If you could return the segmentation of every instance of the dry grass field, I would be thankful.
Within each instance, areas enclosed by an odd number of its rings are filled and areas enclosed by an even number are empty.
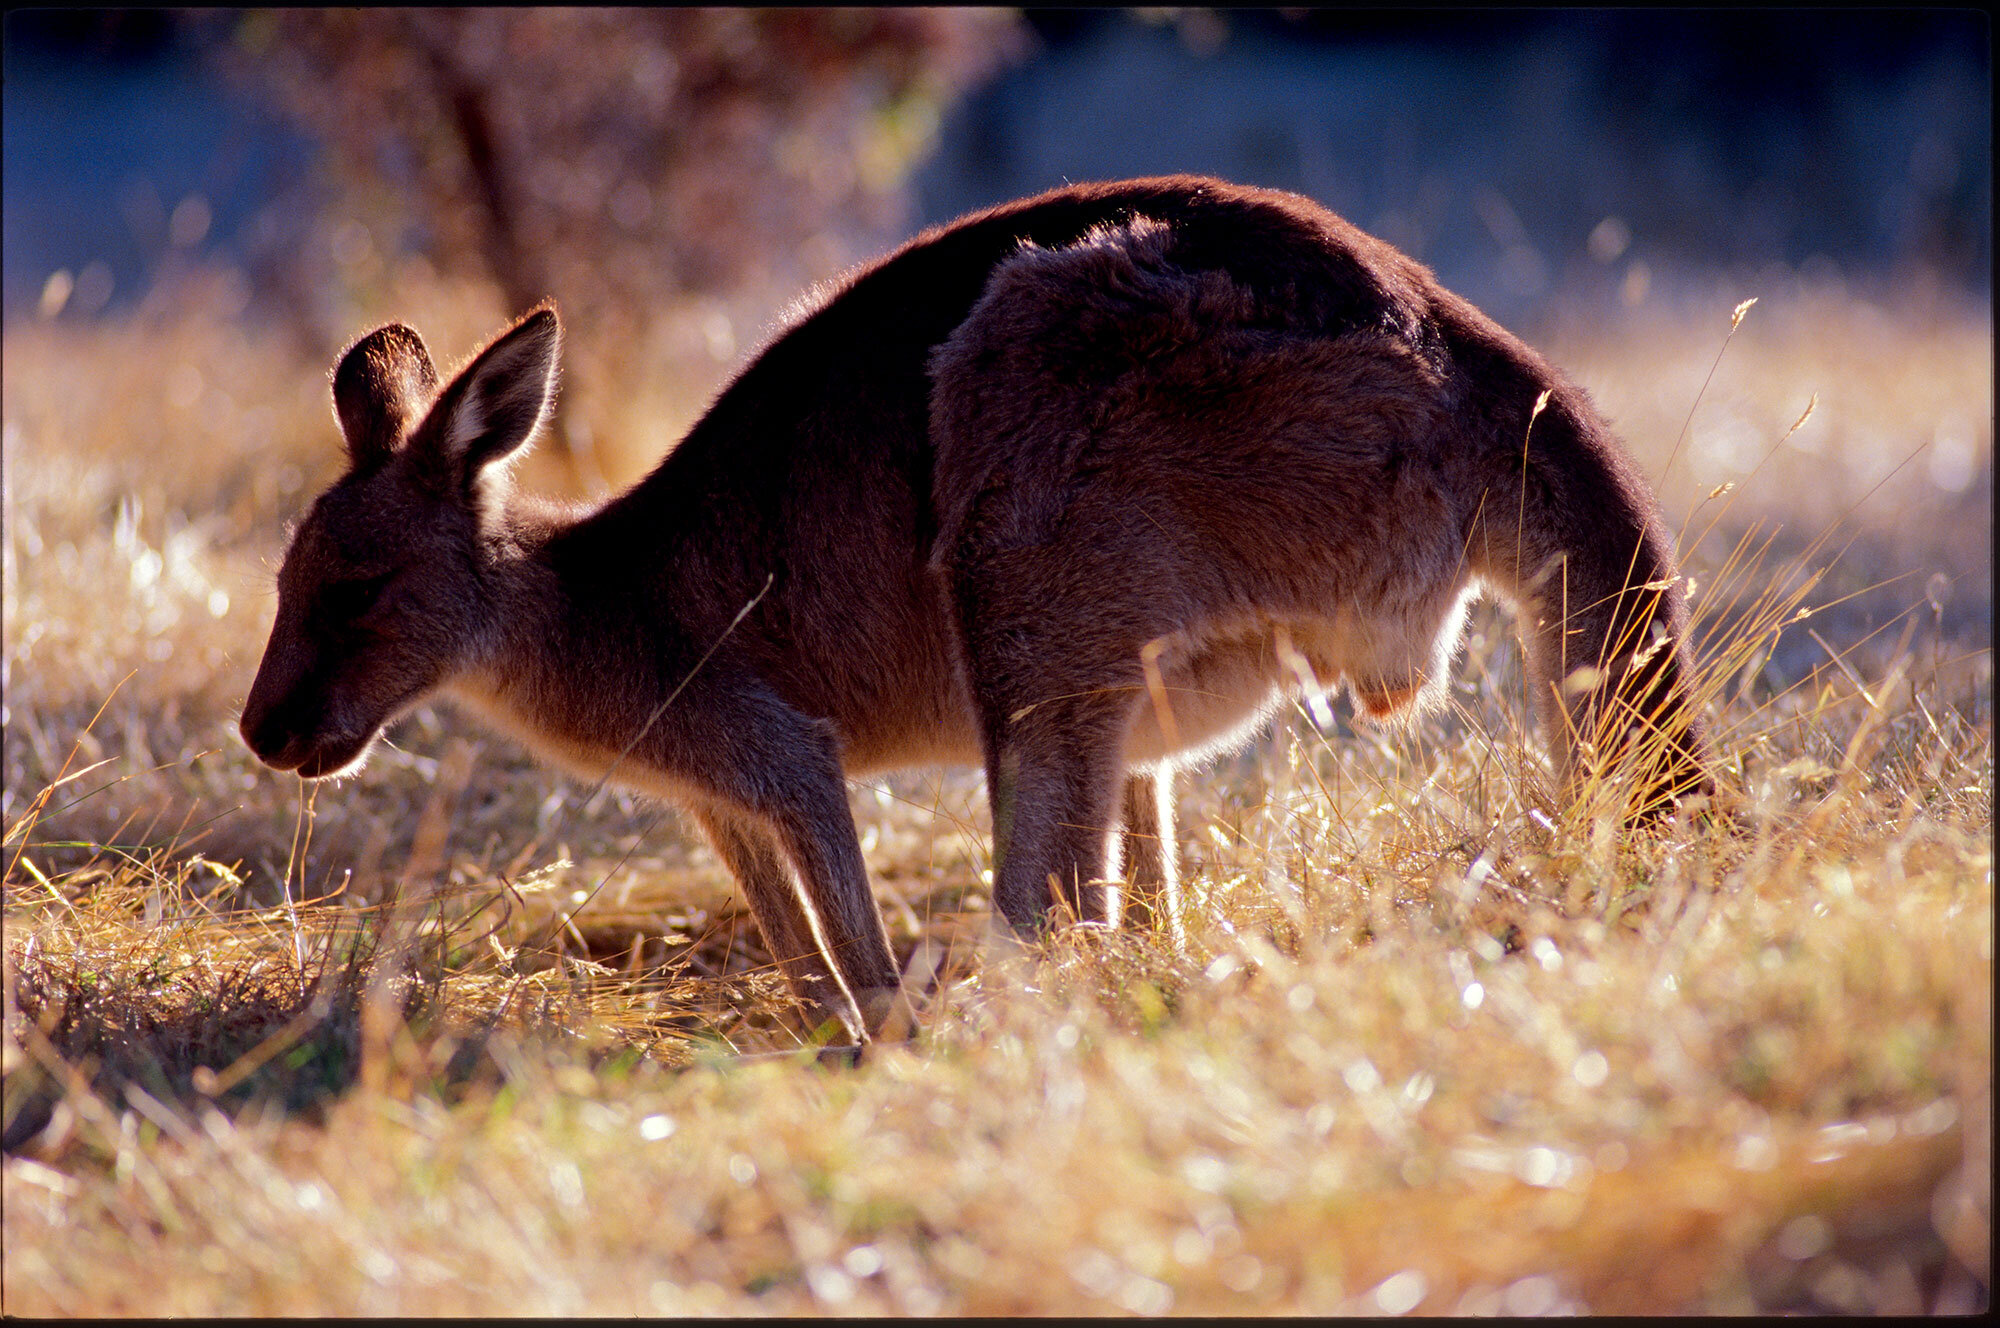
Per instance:
[[[1406,735],[1295,715],[1250,752],[1185,782],[1180,811],[1192,900],[1184,949],[1151,935],[1067,932],[1030,951],[989,931],[987,815],[976,776],[919,772],[852,791],[868,861],[898,949],[930,991],[921,1034],[849,1069],[788,1051],[782,987],[721,867],[670,811],[562,781],[450,713],[419,711],[356,779],[313,788],[258,767],[232,731],[269,623],[284,524],[339,467],[323,365],[230,315],[205,286],[114,321],[23,321],[5,336],[5,1311],[25,1315],[1410,1313],[1972,1311],[1989,1297],[1992,993],[1991,310],[1921,293],[1889,303],[1783,282],[1550,320],[1531,337],[1591,390],[1660,487],[1696,586],[1699,643],[1732,815],[1630,835],[1553,802],[1505,615],[1480,609],[1447,716]],[[692,374],[634,385],[604,468],[628,479],[668,445],[712,385]],[[467,355],[506,312],[441,286],[377,313],[421,326],[442,359]]]

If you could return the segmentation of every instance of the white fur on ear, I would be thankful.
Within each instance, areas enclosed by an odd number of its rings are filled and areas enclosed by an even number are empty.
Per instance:
[[[467,484],[490,466],[513,459],[527,444],[548,414],[555,395],[560,344],[560,325],[554,310],[547,307],[534,311],[478,355],[439,398],[437,446]]]

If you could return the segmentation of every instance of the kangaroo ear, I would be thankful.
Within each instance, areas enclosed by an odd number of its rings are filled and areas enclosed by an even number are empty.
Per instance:
[[[437,373],[421,338],[411,327],[392,323],[364,336],[343,355],[332,376],[335,411],[354,467],[371,467],[387,460],[429,403],[437,386]]]
[[[510,456],[527,443],[548,412],[555,391],[561,327],[555,311],[546,306],[532,312],[481,352],[445,389],[424,428],[424,444],[462,485],[470,486],[485,468]]]

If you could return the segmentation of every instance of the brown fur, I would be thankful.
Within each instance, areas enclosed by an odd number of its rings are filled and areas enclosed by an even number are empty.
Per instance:
[[[354,769],[385,723],[439,691],[573,772],[614,778],[687,805],[718,849],[809,1007],[864,1038],[892,1008],[899,980],[864,872],[843,778],[893,766],[985,762],[995,811],[998,910],[1032,934],[1061,900],[1081,918],[1116,922],[1123,874],[1140,913],[1176,925],[1169,782],[1175,768],[1243,740],[1288,690],[1346,684],[1370,716],[1409,714],[1440,694],[1468,599],[1484,586],[1517,604],[1545,725],[1568,778],[1601,759],[1633,764],[1634,734],[1663,729],[1665,758],[1638,772],[1642,807],[1705,785],[1700,727],[1687,692],[1685,600],[1654,500],[1576,388],[1414,262],[1302,197],[1179,177],[1066,188],[931,230],[838,287],[755,358],[648,479],[592,511],[559,510],[508,487],[504,463],[529,439],[552,393],[558,331],[552,310],[529,314],[433,397],[436,376],[415,332],[393,325],[362,339],[335,371],[335,395],[354,468],[315,503],[285,558],[273,637],[242,717],[245,740],[269,763],[314,777]],[[1567,694],[1561,684],[1580,665],[1598,666],[1604,684]]]

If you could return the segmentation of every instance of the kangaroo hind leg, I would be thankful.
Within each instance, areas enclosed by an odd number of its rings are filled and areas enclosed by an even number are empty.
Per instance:
[[[1109,839],[1117,824],[1122,741],[1133,703],[1132,688],[1087,689],[1058,686],[1042,699],[1012,706],[1005,700],[986,704],[989,795],[992,801],[996,860],[994,899],[997,908],[1018,933],[1038,934],[1058,903],[1079,922],[1113,922],[1115,898],[1106,880]]]

